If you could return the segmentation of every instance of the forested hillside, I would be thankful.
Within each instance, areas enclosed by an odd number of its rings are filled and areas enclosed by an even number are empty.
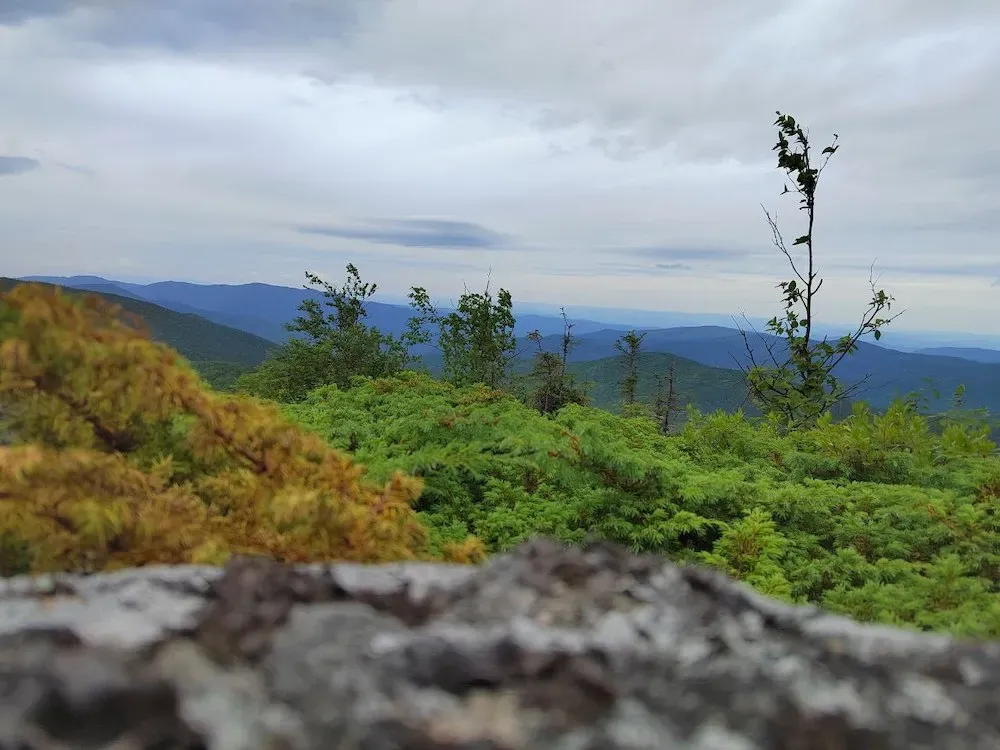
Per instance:
[[[881,346],[869,341],[858,341],[856,352],[833,370],[844,382],[862,384],[864,399],[878,409],[885,409],[893,400],[920,391],[931,410],[945,410],[956,387],[965,385],[967,404],[1000,413],[1000,392],[992,385],[1000,379],[1000,352],[986,348],[939,347],[907,352]],[[114,296],[132,296],[174,311],[195,314],[212,322],[252,333],[273,342],[286,343],[292,334],[284,326],[295,318],[304,299],[324,301],[321,291],[256,284],[232,285],[202,285],[180,282],[163,282],[141,285],[110,281],[96,277],[38,277],[43,280]],[[732,372],[720,375],[719,392],[701,394],[691,401],[707,409],[733,402],[727,384],[748,358],[747,343],[758,358],[770,347],[779,359],[788,356],[787,342],[767,332],[751,333],[747,342],[733,326],[688,326],[673,328],[641,328],[644,354],[671,354],[694,363]],[[606,374],[616,353],[615,342],[629,328],[572,317],[574,346],[567,359],[573,371],[587,378],[590,371]],[[534,329],[542,333],[542,348],[556,352],[561,342],[562,323],[557,316],[516,315],[514,331],[518,340],[516,350],[524,359],[514,367],[517,372],[529,367],[536,346],[525,337]],[[366,323],[386,334],[398,336],[405,332],[413,311],[405,306],[370,301],[366,302]],[[431,372],[439,372],[442,359],[432,346],[413,346]],[[216,368],[218,385],[230,385],[239,371]],[[598,378],[594,402],[606,407],[612,405]],[[643,364],[639,386],[644,392],[653,387],[652,375]]]
[[[960,385],[966,386],[968,404],[1000,412],[1000,390],[994,386],[1000,379],[1000,364],[988,353],[992,350],[979,350],[979,361],[974,361],[971,354],[961,358],[954,350],[947,349],[930,353],[901,352],[861,341],[853,355],[843,360],[833,371],[846,383],[863,383],[864,399],[877,408],[885,408],[894,400],[917,390],[927,395],[929,407],[936,410],[946,408],[952,393]],[[747,360],[747,342],[758,358],[766,356],[768,346],[780,361],[788,358],[788,347],[785,341],[773,335],[751,333],[746,342],[738,330],[708,326],[644,331],[643,351],[649,353],[669,353],[709,367],[734,370]],[[573,363],[615,357],[615,343],[622,331],[607,330],[579,335],[568,358]],[[559,336],[551,335],[543,338],[543,345],[550,350],[559,346]]]
[[[635,401],[652,405],[656,400],[658,387],[673,369],[674,377],[675,401],[680,411],[690,405],[704,412],[724,411],[732,414],[741,409],[748,414],[758,414],[759,410],[749,397],[746,379],[739,370],[707,367],[689,359],[659,352],[643,352],[638,359]],[[615,356],[597,360],[569,363],[566,368],[568,373],[586,387],[587,403],[596,408],[619,412],[622,405],[621,381],[624,376],[621,357]]]
[[[194,314],[176,312],[133,296],[122,296],[106,291],[99,285],[93,285],[100,290],[101,298],[120,307],[124,312],[137,316],[149,330],[154,339],[164,342],[194,364],[211,383],[218,387],[228,387],[246,370],[261,363],[276,347],[274,343],[240,330],[219,325]],[[0,292],[8,292],[21,282],[0,276]],[[85,294],[84,290],[67,289],[70,293]]]

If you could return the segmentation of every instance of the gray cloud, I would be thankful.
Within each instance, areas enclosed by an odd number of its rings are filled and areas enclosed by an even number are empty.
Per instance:
[[[629,255],[653,259],[668,264],[681,261],[697,262],[702,261],[726,261],[743,260],[757,254],[747,250],[727,249],[708,247],[704,248],[690,247],[665,247],[653,247],[631,248],[626,251]],[[664,267],[662,263],[658,263],[659,266]]]
[[[1000,274],[1000,263],[938,263],[915,260],[908,264],[874,262],[874,269],[877,274],[886,273],[946,277],[968,277],[989,278]],[[826,264],[828,268],[842,270],[868,272],[872,267],[870,263],[838,263]]]
[[[688,271],[693,270],[693,267],[687,264],[681,263],[657,263],[653,267],[663,270],[679,270]]]
[[[56,164],[65,170],[90,178],[97,176],[95,170],[89,167],[59,162]]]
[[[666,277],[677,275],[677,272],[685,273],[695,270],[692,266],[680,263],[643,265],[626,262],[618,262],[602,261],[589,266],[581,267],[570,265],[562,269],[547,269],[546,274],[553,275],[600,277],[618,276],[639,277]]]
[[[647,145],[641,144],[633,134],[623,134],[611,137],[603,136],[596,136],[590,140],[590,145],[598,149],[609,158],[618,161],[631,161],[642,155],[647,149]]]
[[[391,83],[429,83],[453,92],[516,92],[525,101],[536,101],[544,110],[535,120],[547,128],[590,124],[600,131],[590,143],[613,158],[631,159],[641,152],[668,146],[689,158],[712,160],[731,158],[757,160],[768,146],[765,129],[775,108],[790,107],[813,123],[818,133],[833,130],[843,133],[861,160],[884,149],[893,160],[910,161],[918,153],[925,167],[955,173],[956,156],[968,147],[943,138],[929,154],[922,146],[927,125],[958,133],[982,128],[997,100],[1000,78],[987,72],[998,56],[988,51],[1000,27],[1000,5],[968,0],[945,4],[932,0],[844,0],[816,5],[775,1],[749,4],[727,3],[724,12],[694,0],[666,4],[650,0],[617,3],[595,0],[548,4],[544,11],[528,0],[510,0],[476,12],[459,10],[463,3],[443,0],[431,12],[403,2],[385,5],[386,34],[361,40],[349,50],[349,59]],[[977,107],[985,117],[956,122],[955,107]],[[463,34],[456,35],[447,20],[462,24]],[[565,13],[571,13],[578,22],[565,26]],[[925,72],[931,61],[947,61]]]
[[[0,155],[0,175],[20,175],[34,170],[40,168],[40,163],[35,159],[27,157],[17,156],[4,156]]]
[[[340,39],[357,27],[361,9],[373,10],[382,0],[338,0],[334,3],[323,0],[173,0],[169,2],[136,2],[108,3],[103,0],[6,0],[0,11],[0,23],[16,24],[38,17],[77,13],[70,25],[77,34],[89,40],[113,47],[158,48],[175,51],[219,51],[236,46],[265,47],[285,44],[290,45]]]
[[[474,223],[457,221],[405,219],[401,220],[385,220],[368,227],[306,226],[296,228],[298,232],[347,239],[357,239],[375,243],[424,248],[463,248],[494,249],[504,246],[506,239],[503,235]]]
[[[611,159],[629,161],[644,153],[668,147],[692,159],[760,159],[767,120],[776,107],[791,106],[822,128],[848,135],[859,163],[878,148],[881,158],[907,163],[919,152],[922,172],[950,174],[971,158],[978,166],[988,154],[970,152],[959,135],[989,122],[1000,85],[994,71],[1000,54],[988,51],[1000,27],[1000,5],[964,0],[944,4],[936,0],[838,0],[816,8],[780,0],[751,4],[729,3],[724,14],[691,0],[666,5],[654,0],[552,2],[541,12],[533,0],[514,0],[472,10],[464,0],[439,0],[432,8],[397,0],[180,0],[110,4],[101,0],[7,0],[12,20],[74,8],[86,10],[72,27],[79,36],[113,46],[217,53],[234,47],[285,49],[313,59],[312,74],[336,84],[357,73],[402,89],[423,88],[419,96],[436,103],[470,95],[500,96],[536,106],[529,120],[544,130],[562,130],[585,124],[598,130],[586,142]],[[923,132],[930,121],[953,136],[940,139],[929,154],[922,148]],[[976,117],[953,118],[956,106],[979,109]],[[921,79],[922,67],[937,59],[948,60]],[[802,34],[799,27],[813,25],[824,30]],[[568,12],[582,22],[565,27]],[[590,28],[605,28],[598,42]],[[802,64],[788,66],[789,54]]]
[[[36,18],[66,13],[73,8],[72,0],[4,0],[0,5],[0,26],[7,26],[18,25]]]

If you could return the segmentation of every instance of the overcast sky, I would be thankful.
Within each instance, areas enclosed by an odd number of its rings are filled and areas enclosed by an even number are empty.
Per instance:
[[[391,298],[418,283],[442,301],[491,280],[523,301],[761,315],[780,311],[775,283],[788,275],[784,259],[772,246],[760,203],[776,210],[789,238],[799,235],[803,217],[790,197],[778,198],[783,181],[773,155],[775,109],[789,112],[807,125],[818,148],[839,133],[841,148],[822,177],[816,230],[818,262],[825,278],[818,314],[827,320],[854,322],[865,302],[870,264],[905,313],[899,328],[998,331],[1000,306],[1000,2],[981,0],[494,0],[0,0],[0,226],[2,275],[91,273],[130,280],[259,281],[299,286],[307,269],[339,282],[349,261]]]

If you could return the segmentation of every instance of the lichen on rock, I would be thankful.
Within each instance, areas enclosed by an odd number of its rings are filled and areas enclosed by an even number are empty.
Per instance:
[[[812,609],[774,603],[717,572],[680,566],[603,543],[576,548],[536,539],[479,567],[423,563],[285,566],[263,558],[236,558],[223,569],[193,566],[138,569],[98,575],[6,579],[0,585],[0,747],[411,748],[415,749],[640,748],[838,750],[1000,747],[1000,647],[859,624]]]

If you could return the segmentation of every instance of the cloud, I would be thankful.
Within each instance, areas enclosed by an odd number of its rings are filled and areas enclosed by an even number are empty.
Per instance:
[[[546,271],[547,275],[571,277],[597,277],[601,278],[616,277],[664,277],[682,275],[695,270],[693,266],[681,263],[665,264],[636,264],[625,261],[619,262],[601,261],[590,267],[583,268],[569,264],[562,268],[555,268]]]
[[[306,226],[296,228],[299,232],[346,239],[359,239],[369,242],[419,248],[492,249],[502,247],[505,241],[504,235],[470,222],[435,220],[399,219],[382,221],[371,227]]]
[[[653,259],[666,262],[673,261],[726,261],[743,260],[754,253],[747,250],[712,248],[680,247],[645,247],[629,249],[627,252],[631,255]]]
[[[693,270],[693,266],[682,263],[656,263],[653,267],[663,270],[681,270],[688,271]]]
[[[87,177],[92,178],[96,176],[96,172],[91,168],[85,166],[62,163],[60,161],[57,166],[74,173]]]
[[[103,0],[6,0],[0,8],[0,24],[17,24],[48,16],[72,16],[70,24],[81,36],[110,47],[161,49],[186,52],[196,50],[214,51],[243,45],[272,47],[277,44],[300,44],[318,40],[341,38],[355,27],[361,7],[377,5],[381,0],[340,0],[330,3],[313,0],[290,0],[281,4],[263,0],[173,0],[169,3],[108,3]]]
[[[389,293],[420,283],[440,295],[460,293],[462,274],[486,273],[494,249],[505,253],[493,276],[519,300],[769,315],[781,304],[773,285],[789,271],[771,241],[759,204],[776,211],[786,236],[796,237],[803,217],[792,200],[778,198],[782,180],[774,161],[774,110],[789,111],[808,126],[818,146],[839,132],[842,146],[823,175],[816,232],[827,319],[854,321],[867,299],[867,268],[877,256],[889,290],[908,311],[902,326],[963,324],[1000,315],[992,286],[1000,200],[1000,157],[988,124],[1000,120],[1000,4],[971,0],[763,0],[759,2],[674,0],[506,0],[501,3],[392,0],[234,0],[109,3],[105,0],[0,1],[0,150],[67,168],[37,169],[30,180],[0,180],[0,241],[19,246],[10,273],[44,273],[57,267],[98,274],[128,256],[148,274],[233,282],[246,278],[299,281],[305,261],[318,273],[358,254],[378,265],[378,285]],[[99,178],[83,179],[67,165],[83,165]],[[362,221],[372,217],[446,218]]]
[[[1000,263],[979,263],[975,262],[963,263],[936,263],[908,264],[902,265],[891,263],[885,264],[875,261],[874,266],[875,274],[901,274],[942,278],[957,277],[987,278],[1000,274]],[[839,269],[868,272],[872,268],[872,264],[857,264],[844,263],[833,266]]]
[[[0,26],[11,25],[18,25],[37,18],[69,12],[74,5],[70,0],[5,0],[0,6]]]
[[[40,168],[40,163],[36,160],[32,158],[19,156],[6,156],[0,155],[0,175],[20,175],[34,170]]]

